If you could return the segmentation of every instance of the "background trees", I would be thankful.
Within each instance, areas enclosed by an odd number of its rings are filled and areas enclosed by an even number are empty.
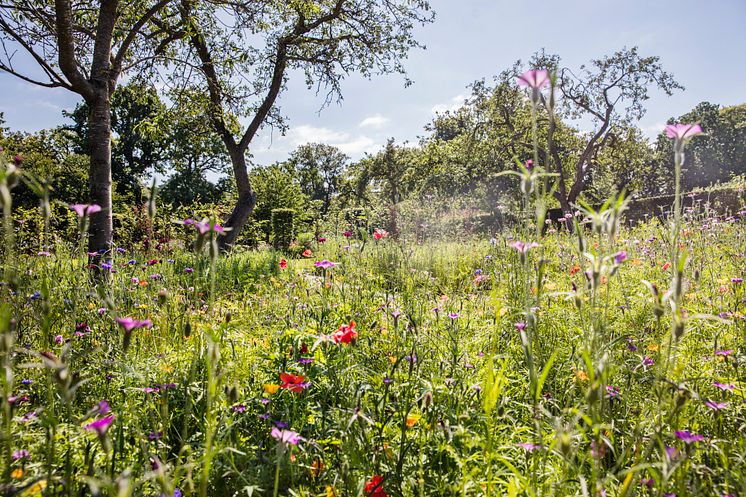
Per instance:
[[[0,69],[30,83],[47,88],[64,88],[81,96],[89,108],[87,137],[90,160],[90,201],[101,205],[102,211],[91,216],[89,246],[90,251],[109,250],[112,241],[111,150],[111,120],[110,109],[112,96],[122,75],[147,66],[162,52],[169,38],[157,26],[157,19],[166,12],[171,0],[139,0],[122,4],[117,0],[104,0],[92,5],[87,1],[56,0],[52,3],[33,0],[12,0],[0,6],[0,41],[5,49],[0,56]],[[18,54],[36,64],[36,71],[21,71],[15,59]]]

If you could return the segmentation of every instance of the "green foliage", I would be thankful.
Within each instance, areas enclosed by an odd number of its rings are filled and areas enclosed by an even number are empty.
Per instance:
[[[295,213],[294,209],[281,208],[271,209],[272,243],[277,248],[287,248],[295,237],[295,225],[294,221]]]
[[[272,231],[272,211],[278,209],[291,210],[295,212],[293,219],[293,227],[296,232],[305,230],[312,222],[316,216],[310,200],[302,191],[298,184],[290,174],[278,166],[271,166],[254,168],[251,172],[251,179],[257,198],[257,203],[252,215],[252,223],[256,225],[261,237],[260,241],[269,242]]]

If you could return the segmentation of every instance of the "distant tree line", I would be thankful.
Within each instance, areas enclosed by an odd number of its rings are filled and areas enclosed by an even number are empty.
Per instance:
[[[391,138],[379,151],[354,162],[334,146],[318,143],[303,144],[278,164],[254,165],[244,149],[247,176],[255,201],[242,232],[232,242],[253,245],[271,240],[271,222],[273,209],[292,209],[297,232],[319,233],[329,229],[348,229],[351,211],[387,228],[395,236],[403,229],[417,231],[435,220],[431,211],[442,205],[477,216],[496,217],[517,208],[516,188],[511,179],[499,173],[533,158],[531,103],[514,78],[528,66],[549,68],[555,74],[553,99],[538,105],[539,161],[557,175],[553,191],[557,206],[568,212],[580,200],[598,204],[618,190],[640,198],[671,193],[671,142],[661,135],[651,143],[636,124],[644,114],[648,91],[656,89],[669,93],[682,88],[654,57],[641,57],[633,47],[594,61],[577,74],[562,66],[559,57],[540,52],[526,65],[519,62],[493,79],[473,82],[463,107],[439,114],[425,126],[425,135],[415,144],[397,143]],[[234,153],[204,111],[210,96],[191,87],[158,92],[152,85],[138,81],[118,86],[111,98],[111,161],[114,211],[143,203],[151,180],[157,178],[160,202],[172,209],[211,205],[228,217],[242,193],[236,186]],[[69,121],[58,128],[31,133],[14,132],[0,125],[0,142],[8,159],[20,153],[24,168],[49,181],[58,200],[73,203],[85,198],[89,183],[91,145],[89,104],[84,102],[64,114]],[[710,186],[746,174],[746,104],[729,107],[704,102],[670,122],[700,122],[707,134],[688,147],[683,180],[685,189]],[[38,201],[23,185],[14,192],[16,205],[31,209]],[[235,114],[225,114],[221,126],[238,135],[241,127]]]

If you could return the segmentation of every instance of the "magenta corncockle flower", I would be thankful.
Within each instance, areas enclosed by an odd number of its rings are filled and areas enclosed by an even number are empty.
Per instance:
[[[722,356],[726,357],[732,355],[734,352],[734,350],[730,349],[726,349],[728,350],[716,350],[715,353],[716,356]]]
[[[516,446],[523,448],[525,451],[530,452],[541,449],[541,445],[539,444],[532,443],[528,442],[524,442],[522,443],[517,443]]]
[[[231,410],[234,412],[239,413],[243,413],[247,410],[246,405],[242,404],[238,404],[233,406],[232,405]]]
[[[725,384],[715,381],[714,380],[713,385],[714,386],[724,391],[732,391],[736,388],[734,384]]]
[[[324,260],[315,262],[315,266],[321,268],[325,269],[329,269],[336,266],[338,264],[325,259]]]
[[[654,363],[653,359],[648,356],[645,356],[643,359],[642,364],[646,366],[652,366]]]
[[[534,248],[539,247],[539,244],[535,242],[526,243],[521,241],[517,241],[510,245],[517,250],[522,254],[526,254],[530,249]]]
[[[160,392],[160,389],[156,387],[143,387],[145,388],[141,388],[141,391],[145,393],[156,393]]]
[[[514,324],[515,328],[519,331],[524,331],[527,325],[525,322],[518,322]]]
[[[225,228],[219,224],[210,222],[209,220],[205,219],[200,222],[191,219],[187,219],[183,221],[183,225],[192,225],[199,231],[200,235],[204,235],[210,231],[214,231],[221,234],[225,232]]]
[[[152,323],[150,319],[141,320],[137,320],[130,317],[126,317],[124,318],[116,318],[116,322],[122,326],[126,332],[145,327],[150,328],[154,325]]]
[[[702,127],[698,124],[671,124],[666,126],[665,132],[668,137],[677,141],[684,141],[702,133]]]
[[[271,431],[271,436],[279,442],[284,445],[292,444],[293,445],[299,445],[297,444],[304,439],[297,433],[291,430],[273,428]]]
[[[727,408],[729,404],[726,402],[717,402],[712,400],[708,400],[703,404],[709,408],[715,411],[719,411],[724,409]]]
[[[80,217],[88,216],[95,213],[100,212],[102,209],[100,205],[96,204],[72,204],[68,206],[77,213],[76,214]]]
[[[461,316],[458,313],[452,312],[448,314],[448,317],[453,320],[457,319]]]
[[[627,260],[627,255],[626,251],[623,250],[615,254],[614,259],[614,260],[617,265]]]
[[[534,165],[534,161],[531,159],[530,159],[525,162],[524,166],[526,170],[530,171],[533,169]]]
[[[675,436],[687,444],[692,443],[699,442],[704,440],[704,435],[694,434],[683,430],[681,431],[676,431]]]
[[[550,83],[549,71],[542,69],[534,69],[528,71],[517,77],[516,81],[519,86],[526,87],[533,89],[539,89],[549,85]]]
[[[28,450],[22,449],[20,450],[15,450],[12,455],[12,460],[15,461],[28,458],[30,457],[30,454]]]
[[[85,426],[86,431],[87,430],[96,432],[99,436],[105,435],[110,426],[116,418],[112,415],[97,420],[92,422]]]

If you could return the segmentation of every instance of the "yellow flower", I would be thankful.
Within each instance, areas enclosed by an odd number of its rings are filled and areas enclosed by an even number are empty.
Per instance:
[[[574,374],[576,381],[587,381],[590,379],[589,378],[588,374],[584,371],[580,370],[576,370]]]
[[[87,307],[88,307],[89,310],[92,310],[96,308],[96,306],[93,302],[89,303]]]
[[[337,493],[335,487],[331,485],[326,485],[325,487],[326,493],[326,497],[337,497]]]
[[[168,364],[165,363],[160,365],[160,370],[164,372],[169,373],[173,372],[174,368],[169,364]]]
[[[656,352],[660,349],[659,344],[651,344],[647,346],[647,350],[651,352]]]
[[[397,360],[397,357],[392,355],[388,357],[388,358],[391,364],[396,364]]]
[[[41,480],[26,489],[24,492],[20,493],[22,497],[28,497],[37,496],[41,495],[43,491],[47,488],[47,484],[46,480]]]
[[[280,385],[274,384],[264,384],[263,387],[265,392],[271,395],[271,394],[276,394],[280,387]]]

